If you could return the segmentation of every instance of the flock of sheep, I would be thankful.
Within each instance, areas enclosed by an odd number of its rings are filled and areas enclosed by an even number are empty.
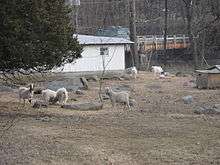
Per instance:
[[[44,101],[47,105],[51,103],[53,104],[57,103],[57,102],[61,104],[65,104],[67,102],[68,98],[68,93],[66,89],[67,88],[61,88],[56,91],[55,91],[48,89],[42,90],[42,96]],[[33,101],[34,91],[34,85],[30,83],[29,88],[25,87],[20,87],[18,92],[19,94],[19,101],[23,100],[23,104],[25,105],[25,101],[27,100],[31,103]]]
[[[45,105],[54,104],[58,103],[62,105],[66,104],[66,103],[68,99],[68,93],[66,89],[66,88],[63,87],[55,91],[48,89],[42,90],[42,97],[45,104]],[[115,104],[118,103],[124,103],[130,110],[131,108],[129,100],[129,93],[125,91],[122,91],[118,92],[114,91],[109,87],[108,86],[105,90],[105,94],[108,95],[111,101],[112,107],[115,107]],[[30,84],[28,88],[26,87],[20,87],[19,90],[19,101],[23,100],[23,104],[25,105],[25,101],[27,100],[31,103],[33,101],[34,91],[34,85],[32,84]],[[163,71],[162,67],[158,66],[152,66],[152,72],[153,72],[155,76],[166,76],[165,72]],[[130,75],[132,78],[136,79],[138,73],[136,67],[133,67],[126,69],[126,73]]]

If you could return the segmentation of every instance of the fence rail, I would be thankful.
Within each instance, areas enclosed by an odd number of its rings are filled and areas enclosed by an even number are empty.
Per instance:
[[[142,53],[146,52],[158,50],[160,50],[164,49],[164,39],[162,35],[149,35],[145,36],[138,36],[138,45],[139,51],[144,52]],[[189,47],[189,37],[187,37],[184,35],[168,35],[167,38],[167,49],[183,49]]]

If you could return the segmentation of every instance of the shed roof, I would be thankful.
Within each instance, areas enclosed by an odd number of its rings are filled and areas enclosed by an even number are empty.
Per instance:
[[[90,35],[84,35],[74,34],[73,38],[74,37],[77,37],[80,44],[89,45],[111,45],[115,44],[113,45],[120,44],[120,45],[127,44],[132,44],[133,42],[129,40],[123,38],[109,37],[94,36]]]
[[[205,70],[197,70],[195,71],[201,73],[214,74],[220,74],[220,65],[215,65],[211,67],[210,67]]]

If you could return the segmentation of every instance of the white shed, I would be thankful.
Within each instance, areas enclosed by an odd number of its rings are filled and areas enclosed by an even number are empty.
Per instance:
[[[86,35],[74,35],[74,37],[77,37],[80,44],[83,45],[83,49],[82,56],[81,58],[77,59],[72,63],[66,64],[62,67],[61,68],[57,68],[53,71],[58,72],[73,72],[92,71],[99,71],[103,70],[103,65],[105,66],[106,70],[124,70],[125,68],[125,49],[128,44],[134,43],[126,39],[120,38],[109,37],[105,37]]]

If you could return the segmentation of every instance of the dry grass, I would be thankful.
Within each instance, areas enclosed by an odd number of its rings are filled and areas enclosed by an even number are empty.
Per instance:
[[[16,95],[12,93],[0,93],[0,117],[1,135],[11,123],[7,121],[14,120],[14,125],[0,138],[0,164],[101,164],[196,164],[220,164],[220,116],[215,116],[195,115],[192,111],[200,105],[220,103],[219,90],[198,90],[192,87],[192,84],[188,83],[186,87],[182,85],[193,78],[189,77],[176,77],[166,80],[155,80],[150,73],[141,72],[134,86],[134,91],[131,96],[136,99],[139,105],[139,109],[131,110],[124,110],[120,107],[114,110],[112,109],[109,101],[105,102],[104,110],[98,111],[91,111],[85,112],[65,110],[53,105],[47,109],[32,109],[29,105],[24,108],[17,102]],[[85,99],[90,100],[98,99],[98,83],[91,82],[92,89],[86,92],[87,95],[78,97],[72,93],[69,102],[76,98],[80,101]],[[184,105],[180,97],[191,94],[194,98],[194,102],[189,105]],[[132,86],[129,81],[105,81],[106,86],[112,85],[127,84]]]

